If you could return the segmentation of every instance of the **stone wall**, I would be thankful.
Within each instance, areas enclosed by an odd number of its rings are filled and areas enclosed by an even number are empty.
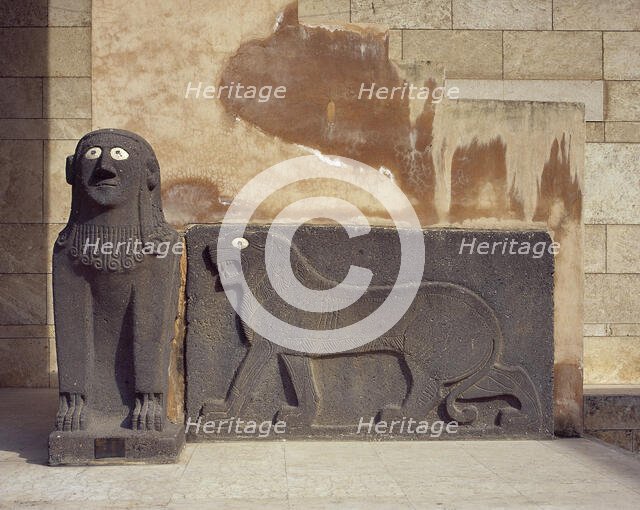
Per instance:
[[[57,386],[50,285],[51,262],[50,252],[55,236],[67,219],[59,205],[70,200],[64,177],[64,157],[72,151],[78,138],[91,127],[91,4],[90,0],[1,0],[0,5],[0,304],[0,386],[23,386],[40,387]]]
[[[584,378],[586,384],[640,384],[640,0],[408,0],[403,2],[372,0],[300,1],[300,19],[306,23],[349,22],[383,23],[390,28],[390,52],[397,58],[426,58],[444,64],[448,85],[459,87],[464,98],[489,99],[584,102],[587,125],[584,202],[585,253]]]
[[[386,24],[390,29],[390,54],[397,59],[427,58],[444,64],[449,84],[458,86],[465,98],[569,101],[586,103],[587,137],[584,202],[585,240],[585,383],[640,383],[640,346],[640,166],[640,0],[599,1],[532,0],[413,0],[384,2],[375,0],[300,0],[300,19],[307,23],[345,22]],[[69,193],[64,179],[64,157],[72,151],[76,139],[91,128],[90,0],[1,0],[0,5],[0,212],[2,251],[0,262],[0,386],[55,386],[55,362],[52,358],[52,316],[47,282],[50,269],[49,252],[55,235],[67,218]],[[247,19],[247,32],[254,26]],[[272,154],[277,159],[288,154]]]

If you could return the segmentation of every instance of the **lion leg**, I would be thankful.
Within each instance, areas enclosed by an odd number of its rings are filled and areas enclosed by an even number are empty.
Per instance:
[[[286,405],[278,412],[278,419],[284,421],[290,426],[303,425],[312,425],[317,414],[319,405],[319,394],[316,385],[311,363],[311,359],[307,356],[291,355],[282,355],[282,357],[294,389],[296,395],[297,405],[293,406]]]
[[[242,411],[256,385],[259,381],[264,368],[271,357],[274,349],[273,344],[269,341],[256,336],[245,357],[238,368],[225,399],[205,402],[202,408],[201,414],[215,420],[224,418],[237,417]]]
[[[90,285],[81,274],[75,272],[66,252],[58,251],[53,256],[54,304],[54,311],[56,327],[56,347],[58,363],[59,385],[59,405],[56,417],[56,430],[67,431],[86,429],[87,424],[87,395],[93,360],[93,300]]]
[[[456,400],[462,397],[462,394],[470,388],[485,375],[486,371],[483,369],[470,376],[452,388],[446,398],[446,409],[451,419],[463,424],[467,424],[476,420],[478,416],[478,410],[476,406],[470,405],[458,406]]]
[[[410,380],[407,392],[401,405],[389,405],[382,409],[380,413],[380,420],[384,421],[388,421],[405,417],[424,418],[431,410],[437,406],[440,400],[440,383],[427,371],[427,362],[412,355],[406,355],[404,358],[404,363],[410,375]]]
[[[498,416],[498,423],[502,426],[508,426],[512,424],[525,425],[530,424],[539,425],[542,411],[538,394],[533,383],[525,370],[520,367],[512,367],[496,363],[484,377],[465,392],[463,396],[470,399],[477,398],[498,397],[506,395],[511,395],[516,397],[520,403],[520,409],[506,408],[500,410]]]

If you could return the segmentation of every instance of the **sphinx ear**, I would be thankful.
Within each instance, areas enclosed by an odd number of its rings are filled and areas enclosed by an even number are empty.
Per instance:
[[[66,180],[68,184],[73,185],[75,176],[74,170],[74,166],[75,156],[71,155],[66,157]]]

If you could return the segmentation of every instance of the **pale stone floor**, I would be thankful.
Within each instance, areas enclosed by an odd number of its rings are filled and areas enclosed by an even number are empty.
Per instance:
[[[263,509],[267,508],[314,509],[338,508],[353,509],[491,508],[640,509],[640,457],[590,439],[571,439],[544,441],[354,442],[251,442],[188,444],[179,464],[156,466],[129,465],[123,466],[51,467],[45,465],[47,436],[50,430],[57,400],[55,392],[48,390],[1,389],[0,394],[0,508],[18,507],[76,509],[109,508]]]

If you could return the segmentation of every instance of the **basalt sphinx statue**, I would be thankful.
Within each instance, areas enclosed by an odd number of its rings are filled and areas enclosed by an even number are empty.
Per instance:
[[[72,187],[72,201],[69,222],[56,239],[53,256],[53,290],[59,384],[59,404],[54,432],[50,436],[50,464],[82,464],[104,458],[164,462],[175,460],[183,444],[183,426],[171,423],[166,416],[169,360],[176,316],[179,284],[179,262],[182,244],[177,232],[166,223],[161,206],[159,165],[151,145],[138,135],[124,130],[102,129],[87,134],[78,142],[75,153],[66,160],[66,180]]]

